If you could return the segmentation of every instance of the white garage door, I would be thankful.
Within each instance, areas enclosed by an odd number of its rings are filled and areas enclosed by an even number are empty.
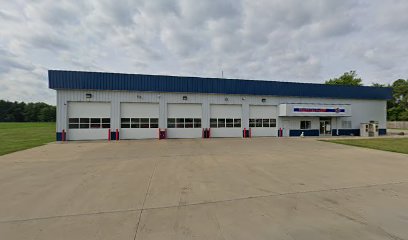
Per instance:
[[[211,105],[210,121],[211,133],[211,137],[241,137],[242,135],[241,121],[242,121],[242,105]]]
[[[110,122],[111,104],[108,102],[68,102],[68,123],[67,140],[85,140],[104,139],[108,139],[108,134],[110,127]]]
[[[252,137],[253,136],[277,136],[276,120],[277,118],[277,106],[259,106],[251,105],[250,108],[249,127],[250,125]]]
[[[120,139],[141,139],[158,138],[158,132],[159,110],[159,104],[155,103],[121,103],[121,124]]]
[[[168,111],[167,126],[167,134],[168,138],[202,138],[202,129],[201,125],[202,115],[202,104],[168,104],[167,113]]]

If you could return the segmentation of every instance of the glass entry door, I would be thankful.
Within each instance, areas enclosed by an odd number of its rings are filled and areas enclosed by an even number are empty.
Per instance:
[[[320,118],[320,135],[331,135],[331,118]]]

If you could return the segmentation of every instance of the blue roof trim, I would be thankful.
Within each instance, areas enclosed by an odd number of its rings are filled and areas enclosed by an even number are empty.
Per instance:
[[[328,85],[323,84],[303,83],[268,81],[232,79],[189,77],[151,75],[112,73],[92,72],[66,71],[62,70],[49,70],[48,74],[49,78],[49,88],[54,89],[102,90],[114,90],[137,91],[199,93],[228,94],[259,95],[288,96],[301,97],[329,98],[352,99],[374,99],[383,100],[392,98],[392,91],[390,88],[376,87],[352,86]]]

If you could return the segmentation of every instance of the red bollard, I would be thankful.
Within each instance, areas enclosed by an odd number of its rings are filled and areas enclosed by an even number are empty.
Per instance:
[[[246,138],[246,128],[244,128],[244,138]]]
[[[116,130],[116,141],[120,140],[119,139],[119,132],[117,128]]]
[[[63,129],[62,132],[61,137],[61,141],[64,142],[65,140],[65,129]]]
[[[108,129],[108,141],[111,141],[111,129]]]

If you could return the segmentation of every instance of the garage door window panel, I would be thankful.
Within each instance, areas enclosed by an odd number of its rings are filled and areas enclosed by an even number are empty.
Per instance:
[[[269,128],[270,126],[270,119],[262,119],[262,126],[265,128]]]
[[[225,119],[219,118],[218,121],[218,128],[225,128]]]
[[[255,127],[255,119],[249,119],[249,127]]]
[[[102,118],[102,128],[110,128],[110,118]]]
[[[91,122],[90,128],[101,128],[101,119],[99,118],[91,118],[90,122]]]
[[[151,118],[150,121],[150,128],[158,128],[158,118]]]
[[[270,119],[270,127],[276,127],[276,119]]]
[[[256,126],[257,127],[262,127],[262,119],[257,119],[255,120]]]
[[[241,126],[241,119],[234,119],[234,128],[240,128]]]
[[[131,118],[130,121],[131,128],[140,128],[140,118]]]
[[[213,128],[217,128],[217,119],[215,118],[211,118],[210,121],[210,127]]]
[[[193,128],[193,119],[191,118],[186,118],[185,121],[185,128]]]
[[[72,129],[78,129],[79,127],[79,118],[69,118],[69,128]]]
[[[226,119],[226,127],[228,128],[232,128],[234,126],[233,121],[234,123],[233,119]]]
[[[175,128],[176,124],[175,118],[168,118],[167,121],[167,127],[170,128]]]
[[[176,128],[184,128],[184,118],[177,118],[176,121]]]
[[[201,119],[199,118],[195,118],[194,121],[194,128],[201,128]]]
[[[149,128],[149,118],[141,118],[140,121],[140,127],[143,128]]]
[[[121,118],[121,128],[130,128],[130,118]]]
[[[89,127],[89,118],[80,118],[80,128],[83,129],[88,129]]]

